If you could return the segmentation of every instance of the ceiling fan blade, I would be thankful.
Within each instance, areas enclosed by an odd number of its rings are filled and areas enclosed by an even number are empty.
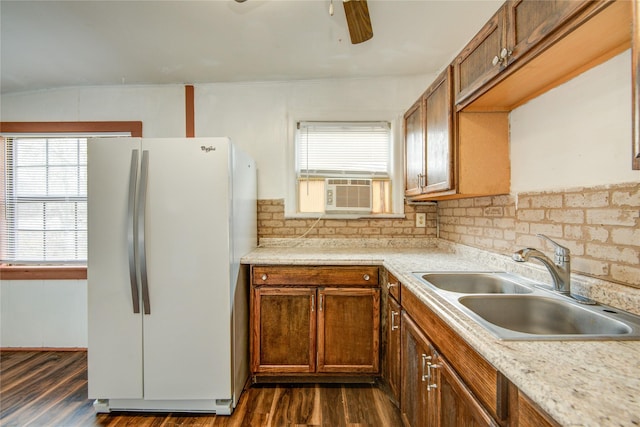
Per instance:
[[[367,0],[344,0],[343,3],[351,40],[352,44],[359,44],[372,38],[373,32],[367,4]]]

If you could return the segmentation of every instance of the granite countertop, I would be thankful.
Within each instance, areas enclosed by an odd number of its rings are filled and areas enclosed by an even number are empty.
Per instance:
[[[545,269],[531,263],[524,265],[510,261],[508,257],[448,243],[435,239],[423,242],[423,247],[392,247],[393,243],[374,245],[339,240],[311,239],[316,242],[275,242],[273,246],[258,248],[241,259],[244,264],[279,265],[382,265],[401,281],[405,289],[410,291],[445,321],[482,356],[559,423],[569,426],[640,426],[640,341],[500,341],[412,275],[413,271],[507,271],[545,283],[550,283],[550,277]],[[606,304],[637,313],[640,308],[640,290],[633,288],[585,278],[572,276],[572,284],[578,292]],[[318,245],[318,240],[326,240]]]

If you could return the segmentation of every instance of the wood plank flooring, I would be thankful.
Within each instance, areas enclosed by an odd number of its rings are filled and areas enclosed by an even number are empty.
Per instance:
[[[0,355],[0,427],[25,426],[70,427],[99,426],[115,427],[128,426],[170,427],[185,426],[223,426],[227,427],[262,426],[278,427],[282,426],[381,427],[393,427],[402,425],[399,411],[382,391],[371,385],[337,385],[297,384],[252,386],[244,392],[232,416],[172,414],[95,414],[91,400],[87,399],[87,367],[86,352],[51,352],[3,351]]]

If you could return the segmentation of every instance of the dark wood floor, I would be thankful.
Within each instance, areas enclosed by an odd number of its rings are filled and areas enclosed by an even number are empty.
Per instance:
[[[244,392],[232,416],[168,414],[95,414],[91,401],[87,399],[87,364],[85,352],[18,352],[10,351],[0,353],[0,426],[36,426],[59,427],[92,426],[161,426],[165,427],[186,426],[303,426],[388,427],[401,426],[399,411],[381,390],[371,385],[266,385],[252,387]]]

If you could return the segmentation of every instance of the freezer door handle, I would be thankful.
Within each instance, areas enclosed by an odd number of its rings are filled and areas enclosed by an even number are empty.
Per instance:
[[[148,184],[149,150],[143,150],[142,157],[140,184],[138,195],[138,218],[137,222],[138,240],[138,250],[140,270],[140,274],[142,286],[142,293],[144,314],[150,314],[150,306],[148,280],[146,259],[145,230],[146,196]]]
[[[130,281],[133,309],[134,313],[140,313],[140,307],[138,283],[136,271],[135,223],[134,221],[136,196],[136,190],[139,156],[138,150],[132,150],[131,156],[130,177],[128,199],[127,226],[128,253],[129,259],[129,267]]]

